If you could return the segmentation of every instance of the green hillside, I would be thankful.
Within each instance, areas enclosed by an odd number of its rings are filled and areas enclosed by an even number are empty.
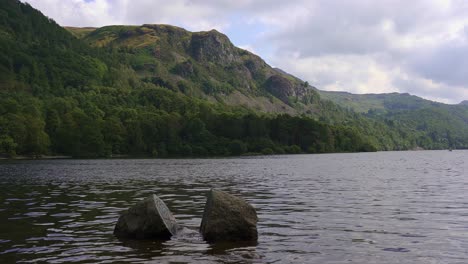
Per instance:
[[[457,105],[451,105],[430,101],[413,95],[396,93],[384,94],[354,94],[343,92],[336,92],[320,91],[321,97],[357,112],[364,113],[367,117],[385,122],[391,126],[399,126],[404,125],[411,131],[415,131],[423,133],[424,137],[418,140],[418,145],[428,148],[445,148],[447,145],[452,148],[467,148],[468,126],[468,105],[461,103]]]
[[[213,30],[206,32],[191,32],[170,25],[111,26],[100,28],[63,28],[27,4],[14,0],[1,0],[0,15],[0,156],[58,154],[79,157],[107,157],[115,155],[149,156],[158,157],[238,155],[249,153],[261,153],[266,154],[340,152],[409,149],[419,146],[426,148],[445,148],[453,141],[460,147],[468,146],[467,138],[453,132],[460,124],[452,122],[445,134],[429,134],[423,125],[418,131],[406,116],[400,115],[401,123],[396,125],[388,120],[365,116],[339,106],[328,100],[323,100],[315,88],[290,75],[272,68],[258,56],[234,46],[225,35]]]
[[[350,126],[379,149],[385,150],[414,148],[417,144],[417,138],[424,136],[410,131],[406,127],[391,128],[384,122],[376,121],[347,110],[327,100],[322,100],[317,89],[305,82],[279,69],[272,68],[259,57],[247,51],[235,47],[226,36],[214,30],[207,32],[189,32],[184,29],[168,25],[143,25],[141,26],[110,26],[97,29],[82,37],[85,42],[92,46],[110,49],[126,56],[128,62],[141,80],[166,87],[174,91],[183,93],[191,97],[195,97],[226,105],[241,106],[255,111],[273,113],[287,113],[293,115],[305,115],[329,124]]]
[[[208,70],[198,64],[194,66],[194,80],[184,82],[173,78],[177,63],[169,67],[163,59],[153,59],[150,64],[140,62],[149,58],[146,48],[137,52],[121,46],[94,48],[80,40],[27,4],[12,0],[2,0],[0,15],[1,48],[0,71],[1,94],[0,99],[0,153],[12,156],[16,154],[27,155],[58,154],[77,156],[96,157],[123,154],[163,157],[176,156],[237,155],[249,152],[269,154],[284,153],[375,150],[373,146],[350,127],[328,125],[307,117],[280,116],[259,114],[249,108],[230,106],[219,101],[212,94],[228,93],[218,87],[229,87],[230,83],[212,78],[204,71],[219,71],[217,78],[229,78],[228,74],[214,66]],[[216,53],[202,53],[198,58],[202,60],[216,60]],[[94,37],[107,36],[106,30],[113,27],[93,31]],[[279,100],[265,93],[270,101],[276,108]],[[163,49],[161,57],[175,55]],[[200,37],[212,37],[211,33],[200,33]],[[134,29],[137,27],[122,27],[126,29]],[[242,51],[229,46],[237,52]],[[222,35],[215,33],[216,38]]]
[[[376,94],[353,94],[346,92],[320,91],[320,95],[324,99],[332,101],[344,107],[352,109],[354,111],[361,113],[367,113],[369,110],[385,112],[411,110],[441,106],[444,104],[431,101],[415,96],[406,93],[402,94],[398,93]]]
[[[82,37],[85,42],[95,47],[110,48],[126,55],[127,62],[144,81],[164,86],[174,91],[179,91],[188,95],[232,105],[246,106],[260,111],[276,113],[288,113],[293,114],[298,112],[311,113],[320,108],[319,101],[319,96],[316,91],[306,86],[304,82],[279,73],[273,69],[257,56],[245,50],[235,47],[225,35],[215,30],[204,32],[190,32],[184,29],[168,25],[144,25],[142,26],[109,26],[97,29]],[[70,29],[70,31],[76,33],[78,29]]]

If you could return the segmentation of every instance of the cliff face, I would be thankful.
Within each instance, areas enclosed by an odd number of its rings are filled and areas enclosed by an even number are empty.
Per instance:
[[[267,90],[268,91],[276,97],[278,98],[285,103],[288,103],[289,99],[289,97],[294,95],[295,93],[294,87],[293,87],[291,82],[284,77],[279,75],[273,75],[267,79],[265,86]]]
[[[240,58],[239,53],[235,48],[228,38],[224,35],[214,30],[207,32],[201,32],[192,34],[190,46],[190,53],[193,58],[200,62],[210,62],[221,65],[228,65],[240,62]]]
[[[259,57],[245,50],[235,47],[227,36],[215,30],[200,32],[191,32],[178,27],[167,25],[150,25],[146,24],[141,26],[111,26],[100,28],[90,32],[86,35],[80,35],[89,45],[101,47],[112,47],[123,53],[129,54],[132,58],[132,66],[140,75],[148,80],[191,95],[205,98],[209,97],[228,104],[237,105],[252,105],[252,100],[257,102],[257,110],[272,112],[280,112],[299,113],[320,107],[310,102],[318,102],[320,98],[316,90],[295,77],[272,68]],[[68,28],[73,32],[80,29]],[[271,103],[265,104],[265,98]]]

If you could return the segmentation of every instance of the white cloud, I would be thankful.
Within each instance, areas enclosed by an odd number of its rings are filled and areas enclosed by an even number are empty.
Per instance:
[[[324,90],[332,90],[347,91],[355,93],[379,93],[390,92],[398,90],[392,83],[392,78],[398,69],[388,69],[383,65],[379,64],[378,60],[372,57],[364,57],[357,55],[329,55],[301,58],[295,55],[279,58],[277,64],[283,64],[285,68],[294,68],[296,74],[303,79],[306,80]]]
[[[95,0],[91,2],[87,2],[83,0],[69,0],[65,1],[53,0],[28,0],[24,1],[29,3],[34,7],[40,10],[47,16],[52,18],[61,25],[66,26],[104,26],[114,19],[110,14],[112,6],[107,0]]]
[[[80,27],[89,26],[94,26],[98,27],[108,25],[131,24],[172,24],[184,27],[191,30],[200,30],[215,29],[222,30],[229,25],[229,21],[224,19],[216,8],[212,8],[202,5],[198,5],[185,0],[173,0],[169,2],[162,0],[94,0],[90,1],[80,0],[25,0],[34,7],[39,9],[46,15],[52,18],[58,23],[63,26],[76,26]]]
[[[274,64],[281,64],[284,69],[293,69],[295,75],[324,90],[333,91],[346,91],[359,94],[368,93],[377,93],[406,92],[420,96],[427,99],[447,103],[457,103],[468,98],[468,90],[465,86],[455,85],[452,86],[413,74],[396,64],[388,64],[386,59],[376,55],[372,56],[352,55],[329,55],[301,58],[297,53],[275,59]]]

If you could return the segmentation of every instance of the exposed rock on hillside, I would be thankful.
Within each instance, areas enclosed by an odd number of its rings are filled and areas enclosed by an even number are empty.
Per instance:
[[[226,65],[240,61],[236,50],[235,50],[233,45],[225,35],[220,33],[215,30],[207,32],[203,32],[193,33],[190,46],[191,46],[191,53],[194,58],[198,61],[203,61],[212,62],[217,64]]]
[[[282,101],[287,104],[289,99],[288,100],[289,96],[293,96],[294,94],[294,90],[291,82],[286,79],[286,78],[279,75],[274,75],[267,79],[266,84],[266,86],[265,84],[267,91],[268,91],[276,97],[280,99]]]

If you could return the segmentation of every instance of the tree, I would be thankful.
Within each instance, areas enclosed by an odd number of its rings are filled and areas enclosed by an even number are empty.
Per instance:
[[[4,153],[5,154],[9,157],[13,157],[16,156],[16,151],[17,145],[12,138],[6,135],[1,135],[0,138],[0,154]]]

